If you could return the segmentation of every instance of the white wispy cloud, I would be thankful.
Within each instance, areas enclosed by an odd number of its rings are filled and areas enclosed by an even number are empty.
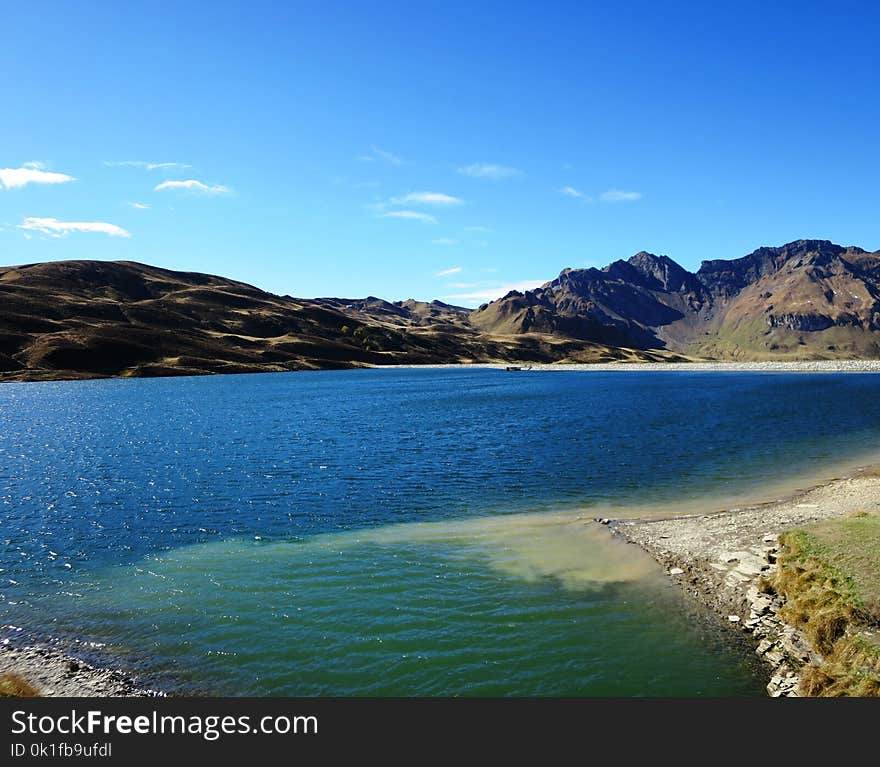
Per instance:
[[[37,161],[31,161],[29,162],[22,163],[22,167],[25,168],[37,170],[44,170],[46,167],[45,163]]]
[[[211,194],[222,194],[230,191],[226,186],[218,185],[210,185],[194,179],[169,181],[158,184],[153,191],[158,191],[170,189],[181,189],[189,191]]]
[[[514,177],[522,175],[522,171],[509,166],[480,162],[457,168],[457,173],[476,178],[501,179]]]
[[[493,231],[490,227],[482,226],[466,226],[463,231],[472,232],[491,232]]]
[[[106,234],[112,236],[128,238],[132,236],[128,231],[114,224],[103,222],[67,222],[52,218],[29,217],[24,219],[17,228],[28,231],[35,231],[55,237],[60,237],[72,232],[89,232]]]
[[[562,194],[576,198],[584,198],[586,195],[581,191],[571,186],[564,186],[559,190]]]
[[[462,272],[464,267],[458,266],[455,267],[453,267],[439,271],[433,276],[438,277],[443,277],[448,276]]]
[[[365,162],[372,162],[379,160],[386,162],[393,165],[400,165],[404,164],[403,159],[396,155],[390,152],[373,145],[367,154],[361,155],[358,159]]]
[[[599,199],[603,202],[631,202],[640,200],[643,195],[639,192],[614,189],[602,193]]]
[[[464,204],[464,200],[457,197],[442,193],[434,192],[413,192],[400,197],[392,198],[391,202],[398,205],[419,204],[445,206],[455,206]]]
[[[367,204],[367,208],[379,213],[394,207],[420,206],[447,207],[452,207],[464,204],[462,199],[444,193],[424,192],[414,192],[384,200],[378,200]],[[414,218],[423,216],[407,215],[400,215],[399,218]]]
[[[174,162],[157,162],[135,161],[128,160],[126,161],[104,161],[104,165],[108,167],[133,167],[142,168],[150,171],[160,169],[176,169],[181,170],[193,167],[189,164]]]
[[[135,209],[142,210],[147,210],[152,207],[148,204],[137,202],[127,202],[126,204],[130,207]]]
[[[480,283],[454,282],[448,283],[448,287],[456,289],[469,289],[479,287]]]
[[[7,189],[22,187],[28,184],[57,184],[75,181],[75,178],[66,174],[42,170],[42,165],[38,163],[26,163],[20,168],[0,168],[0,187]]]
[[[519,282],[508,284],[494,284],[476,291],[448,295],[444,298],[462,300],[472,302],[485,302],[494,300],[503,296],[513,290],[523,292],[537,288],[544,284],[547,280],[524,280]]]
[[[407,210],[402,210],[398,211],[392,211],[381,214],[377,217],[382,218],[390,218],[414,220],[418,220],[427,223],[437,223],[437,219],[433,216],[422,212]]]
[[[438,238],[432,240],[432,244],[439,245],[450,246],[457,245],[459,241],[453,238]]]

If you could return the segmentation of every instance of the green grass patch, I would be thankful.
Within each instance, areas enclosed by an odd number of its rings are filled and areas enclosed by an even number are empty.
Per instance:
[[[783,534],[780,538],[779,566],[771,585],[785,600],[781,615],[789,623],[801,629],[822,658],[822,662],[805,667],[802,674],[801,693],[814,696],[880,696],[880,543],[880,515],[864,513],[841,519],[825,521]]]
[[[875,622],[880,623],[880,515],[861,513],[851,517],[818,523],[808,528],[822,555],[841,573],[845,575],[854,601]]]

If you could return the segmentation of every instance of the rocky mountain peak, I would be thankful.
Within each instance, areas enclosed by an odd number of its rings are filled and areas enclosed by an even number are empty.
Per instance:
[[[645,251],[640,251],[629,259],[627,263],[648,281],[649,286],[658,288],[668,291],[677,291],[687,284],[693,281],[693,275],[667,256],[663,255],[659,256]],[[656,285],[651,285],[652,281]]]

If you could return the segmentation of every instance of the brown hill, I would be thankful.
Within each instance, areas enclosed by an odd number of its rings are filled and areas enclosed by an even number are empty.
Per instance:
[[[481,331],[469,324],[469,310],[437,302],[328,299],[307,300],[274,295],[247,284],[205,274],[177,272],[131,262],[67,261],[0,268],[0,381],[117,376],[147,376],[255,372],[393,364],[471,362],[642,359],[675,359],[667,353],[614,349],[586,340],[532,334],[513,337]]]

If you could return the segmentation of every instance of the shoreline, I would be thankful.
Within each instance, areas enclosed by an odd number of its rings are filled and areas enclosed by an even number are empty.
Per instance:
[[[858,512],[880,510],[880,466],[861,467],[851,474],[822,483],[783,499],[702,514],[652,519],[603,520],[612,534],[641,548],[653,557],[688,597],[717,616],[719,620],[750,635],[755,652],[770,668],[770,681],[766,689],[771,697],[797,697],[801,667],[820,657],[798,629],[784,622],[778,614],[783,602],[760,589],[760,579],[775,572],[779,535],[785,531],[821,520],[844,517]]]
[[[859,360],[729,361],[585,363],[577,362],[534,363],[526,361],[410,364],[347,364],[340,367],[306,368],[291,370],[253,370],[232,372],[180,372],[176,374],[159,376],[95,375],[58,376],[52,371],[41,371],[32,375],[25,371],[0,373],[0,384],[45,383],[62,383],[80,381],[144,380],[162,378],[195,378],[231,375],[274,375],[331,372],[346,370],[488,369],[505,371],[509,368],[517,368],[517,372],[554,371],[627,372],[728,372],[797,373],[880,373],[880,360]]]
[[[880,464],[873,455],[873,463],[847,463],[842,472],[810,484],[794,481],[786,494],[759,492],[750,495],[751,502],[723,508],[705,501],[710,511],[699,511],[699,502],[688,502],[688,512],[675,514],[672,504],[662,504],[668,513],[613,516],[615,510],[605,510],[609,517],[595,517],[612,535],[647,552],[695,605],[726,627],[741,630],[761,660],[770,666],[768,692],[772,697],[797,696],[800,667],[819,657],[798,630],[779,619],[780,601],[758,589],[759,578],[774,573],[778,537],[784,531],[820,520],[842,517],[859,511],[880,510]],[[11,672],[20,676],[47,697],[165,697],[169,693],[141,686],[133,672],[110,666],[94,665],[82,659],[74,647],[57,648],[54,640],[33,638],[13,626],[2,626],[7,638],[0,640],[0,674]],[[775,500],[754,500],[774,496]]]
[[[168,697],[166,692],[140,686],[133,675],[123,670],[93,665],[83,660],[70,650],[61,650],[51,646],[51,642],[29,639],[17,644],[7,637],[0,644],[0,674],[13,674],[20,677],[37,691],[41,697],[67,697],[80,698],[103,697]],[[13,627],[3,626],[7,630]]]
[[[526,362],[504,363],[459,363],[412,365],[371,365],[367,369],[378,370],[393,369],[494,369],[506,371],[507,367],[522,367],[520,372],[541,371],[589,371],[598,372],[643,371],[712,372],[788,372],[811,373],[880,373],[880,360],[819,360],[811,361],[801,360],[797,361],[752,361],[648,362],[582,363],[532,363]]]

